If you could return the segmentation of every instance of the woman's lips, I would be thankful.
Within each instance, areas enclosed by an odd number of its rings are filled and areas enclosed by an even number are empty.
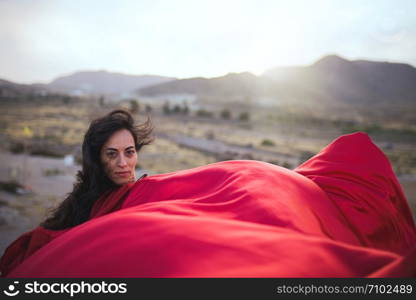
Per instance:
[[[129,171],[124,171],[122,172],[115,172],[116,176],[125,178],[130,176],[131,172]]]

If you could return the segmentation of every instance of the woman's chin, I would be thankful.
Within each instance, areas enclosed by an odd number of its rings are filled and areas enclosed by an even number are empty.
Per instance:
[[[113,178],[113,182],[117,185],[122,185],[126,184],[133,181],[130,180],[132,179],[116,179],[114,180]]]

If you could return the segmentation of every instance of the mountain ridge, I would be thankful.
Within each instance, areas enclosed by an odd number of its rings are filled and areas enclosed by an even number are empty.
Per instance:
[[[45,93],[45,91],[71,94],[89,94],[147,96],[151,97],[175,94],[189,94],[207,98],[220,98],[226,101],[231,99],[258,98],[278,99],[282,101],[302,103],[320,103],[324,104],[341,102],[350,103],[416,103],[416,69],[411,64],[363,60],[351,60],[335,55],[328,55],[307,66],[289,66],[272,68],[257,76],[249,72],[243,72],[239,73],[231,72],[225,75],[211,78],[202,77],[184,78],[185,79],[146,74],[142,75],[132,75],[102,70],[76,72],[58,77],[47,84],[37,84],[27,85],[14,83],[6,80],[0,80],[0,95],[17,95],[21,93]]]
[[[216,97],[222,96],[226,97],[231,95],[236,96],[246,95],[251,96],[277,98],[281,101],[298,102],[306,101],[320,103],[327,103],[339,101],[348,103],[371,102],[384,103],[388,102],[407,103],[416,101],[416,69],[409,64],[361,60],[351,61],[336,55],[331,55],[321,58],[312,65],[306,66],[280,67],[269,69],[259,76],[252,75],[250,81],[245,73],[234,73],[232,80],[227,75],[197,82],[202,86],[198,88],[189,83],[196,82],[195,78],[177,80],[139,89],[137,93],[148,96],[153,96],[167,94],[184,93],[195,94],[199,96]]]
[[[158,84],[176,79],[176,78],[154,75],[132,75],[116,72],[111,72],[103,70],[97,70],[95,71],[81,71],[58,77],[45,86],[52,90],[62,92],[72,92],[77,91],[88,94],[117,94],[129,92],[138,88]]]

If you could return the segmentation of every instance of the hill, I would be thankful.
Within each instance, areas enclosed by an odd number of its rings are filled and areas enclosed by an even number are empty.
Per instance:
[[[152,75],[132,75],[103,71],[83,71],[60,77],[47,84],[47,88],[53,91],[74,94],[97,94],[114,95],[128,93],[139,88],[167,82],[175,79],[176,78]]]
[[[138,93],[149,96],[176,94],[190,94],[207,97],[213,97],[224,96],[223,101],[227,101],[227,97],[233,98],[243,96],[262,98],[266,97],[275,102],[314,103],[326,104],[343,102],[352,104],[365,103],[416,103],[416,68],[406,64],[396,63],[367,61],[363,60],[350,61],[335,55],[331,55],[322,58],[315,63],[309,66],[281,67],[271,69],[258,76],[248,73],[231,73],[221,77],[213,78],[193,78],[176,80],[138,89]]]

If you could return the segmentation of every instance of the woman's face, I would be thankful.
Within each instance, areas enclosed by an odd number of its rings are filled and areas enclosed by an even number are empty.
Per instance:
[[[104,167],[104,171],[108,178],[116,184],[121,185],[135,181],[135,168],[137,161],[137,154],[133,137],[131,133],[126,128],[121,130],[117,131],[106,141],[101,150],[101,161]]]

